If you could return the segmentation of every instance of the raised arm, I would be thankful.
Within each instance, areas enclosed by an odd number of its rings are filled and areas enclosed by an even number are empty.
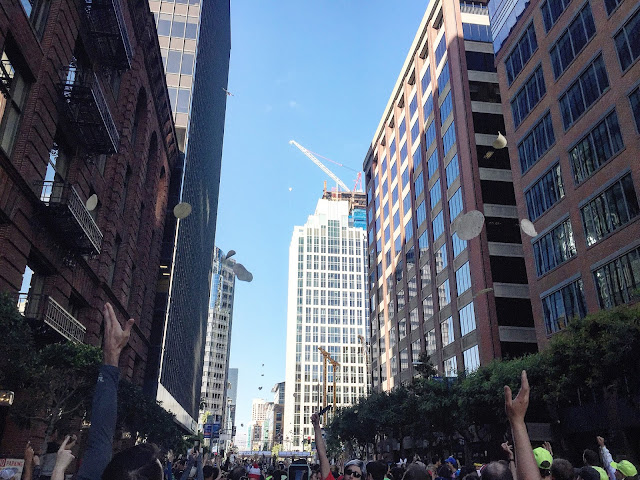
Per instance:
[[[529,438],[525,422],[525,417],[529,402],[530,389],[526,373],[523,369],[521,376],[521,388],[516,398],[512,398],[512,392],[509,386],[504,386],[505,398],[505,410],[512,428],[516,465],[517,476],[518,480],[540,480],[540,476]]]
[[[78,480],[94,480],[100,478],[104,470],[111,459],[113,438],[116,426],[117,410],[117,394],[119,375],[118,366],[121,352],[128,342],[134,321],[130,318],[122,328],[111,305],[107,302],[103,308],[104,326],[103,364],[100,369],[93,398],[91,421],[86,449],[83,461],[77,476]]]
[[[513,450],[513,446],[507,442],[501,443],[501,447],[508,457],[509,461],[509,466],[512,476],[514,480],[518,480],[517,476],[517,472],[515,462],[515,458]]]
[[[314,427],[316,448],[317,453],[320,465],[321,476],[321,480],[326,480],[331,473],[330,469],[330,465],[327,457],[326,448],[324,441],[322,437],[322,431],[320,425],[320,418],[318,414],[314,413],[311,417],[311,421]]]
[[[612,455],[606,447],[604,438],[600,436],[596,437],[599,447],[600,453],[604,467],[610,479],[611,480],[616,480],[615,473],[615,469],[610,465],[613,461]]]

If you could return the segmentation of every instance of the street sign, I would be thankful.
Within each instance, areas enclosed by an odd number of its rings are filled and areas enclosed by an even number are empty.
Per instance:
[[[204,425],[203,429],[204,435],[204,439],[209,439],[212,437],[212,433],[214,424],[208,423]]]
[[[221,425],[218,421],[218,423],[213,423],[212,425],[212,429],[211,438],[214,439],[218,439],[220,434]]]

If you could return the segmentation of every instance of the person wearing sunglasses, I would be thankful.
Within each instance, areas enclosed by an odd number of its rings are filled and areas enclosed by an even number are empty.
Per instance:
[[[320,465],[321,480],[336,480],[330,470],[330,465],[327,457],[326,448],[322,435],[322,431],[320,425],[320,416],[315,412],[311,417],[311,422],[314,428],[316,449]],[[364,462],[358,459],[347,461],[344,468],[344,480],[366,480],[366,467]]]

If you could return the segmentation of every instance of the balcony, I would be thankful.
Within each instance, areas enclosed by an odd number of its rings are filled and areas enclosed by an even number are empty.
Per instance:
[[[117,152],[119,143],[119,136],[117,128],[105,99],[104,93],[96,75],[92,70],[80,67],[73,61],[69,66],[64,68],[64,78],[60,85],[62,100],[62,113],[68,125],[67,131],[71,140],[82,146],[86,153],[91,155],[100,154],[108,154]]]
[[[45,295],[21,293],[19,295],[18,308],[20,312],[27,320],[31,322],[36,329],[39,335],[50,337],[55,340],[57,336],[54,332],[73,342],[82,343],[86,330],[84,326],[54,300],[50,297]]]
[[[77,252],[83,254],[100,254],[103,235],[75,189],[72,185],[59,181],[41,181],[34,184],[37,192],[40,188],[40,198],[45,212],[44,219],[52,228],[61,241],[67,244]]]
[[[119,0],[83,0],[88,23],[88,29],[92,38],[97,59],[102,64],[120,70],[130,70],[133,55],[131,44],[127,30],[121,5]]]

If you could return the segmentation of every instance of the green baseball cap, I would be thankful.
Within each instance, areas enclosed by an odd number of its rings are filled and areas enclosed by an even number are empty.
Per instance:
[[[539,468],[547,470],[551,468],[551,465],[553,461],[553,457],[549,451],[542,447],[538,447],[533,450],[534,457]]]
[[[606,472],[603,468],[596,466],[591,467],[593,468],[598,472],[600,476],[600,480],[609,480],[608,474]]]
[[[636,467],[632,463],[627,460],[623,460],[617,463],[612,461],[610,464],[614,469],[619,471],[625,477],[630,477],[634,476],[638,474]]]

